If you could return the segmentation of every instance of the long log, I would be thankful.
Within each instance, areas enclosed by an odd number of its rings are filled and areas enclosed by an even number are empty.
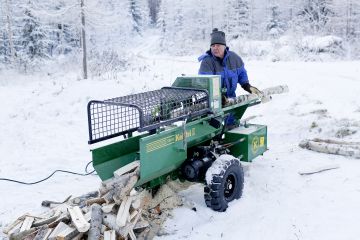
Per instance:
[[[333,144],[321,142],[316,142],[312,140],[304,140],[300,142],[299,146],[306,149],[311,150],[322,153],[332,154],[345,156],[357,158],[360,158],[360,150],[355,147],[355,148],[350,145],[337,144]]]
[[[101,235],[102,221],[102,213],[101,206],[98,204],[93,204],[91,208],[91,217],[90,228],[88,234],[88,240],[99,240]]]
[[[41,226],[47,224],[49,224],[53,222],[58,219],[58,218],[60,215],[60,213],[56,213],[54,216],[44,219],[38,220],[33,223],[33,227],[36,227]]]

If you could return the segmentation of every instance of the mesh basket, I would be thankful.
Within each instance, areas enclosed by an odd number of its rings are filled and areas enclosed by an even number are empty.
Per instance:
[[[182,88],[166,87],[159,90],[152,91],[120,97],[102,101],[90,101],[88,105],[89,144],[137,131],[150,131],[177,121],[202,115],[210,111],[209,106],[209,101],[208,92],[205,90]]]

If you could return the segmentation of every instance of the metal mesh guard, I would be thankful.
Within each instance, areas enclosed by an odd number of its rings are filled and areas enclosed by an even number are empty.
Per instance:
[[[89,139],[90,144],[135,131],[149,131],[165,125],[169,125],[173,122],[187,118],[201,115],[209,111],[209,101],[208,92],[204,90],[182,88],[166,87],[158,90],[120,97],[102,101],[90,101],[88,105]]]

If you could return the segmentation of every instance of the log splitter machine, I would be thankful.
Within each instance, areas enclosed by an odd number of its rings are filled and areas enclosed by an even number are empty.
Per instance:
[[[94,168],[103,181],[112,178],[115,171],[135,161],[139,161],[139,179],[135,187],[154,188],[166,182],[169,178],[204,183],[204,196],[206,205],[216,211],[225,211],[230,201],[241,198],[244,182],[244,174],[241,162],[250,162],[267,150],[267,127],[263,125],[242,123],[241,119],[247,108],[261,103],[265,98],[270,99],[271,95],[288,91],[287,86],[280,86],[263,90],[263,96],[249,94],[241,95],[230,101],[223,101],[219,75],[202,75],[200,76],[182,76],[177,78],[171,87],[167,87],[157,90],[100,101],[89,101],[88,108],[89,144],[103,143],[92,150],[92,159]],[[236,128],[226,126],[225,120],[230,114],[237,120]],[[107,145],[104,141],[115,137],[119,139]]]

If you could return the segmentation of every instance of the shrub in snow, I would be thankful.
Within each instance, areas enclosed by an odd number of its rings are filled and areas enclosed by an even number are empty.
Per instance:
[[[339,56],[344,56],[345,51],[342,38],[336,36],[332,36],[331,35],[327,36],[320,37],[314,36],[304,36],[297,47],[297,48],[299,52],[302,56],[310,56],[315,54],[316,55],[327,54],[332,57]]]

